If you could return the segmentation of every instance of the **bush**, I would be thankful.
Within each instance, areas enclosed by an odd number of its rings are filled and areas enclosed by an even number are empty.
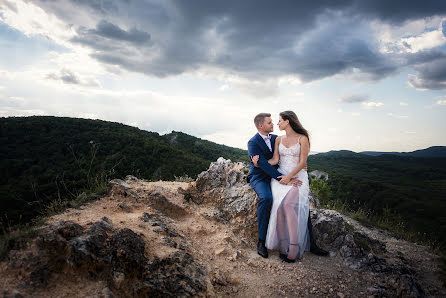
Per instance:
[[[326,206],[330,202],[332,194],[330,189],[328,185],[324,180],[320,179],[312,179],[311,181],[310,188],[311,190],[314,194],[319,200],[322,205]]]

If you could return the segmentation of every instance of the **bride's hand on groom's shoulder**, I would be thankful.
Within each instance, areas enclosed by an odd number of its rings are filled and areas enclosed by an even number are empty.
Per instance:
[[[256,156],[252,156],[250,157],[255,167],[259,167],[258,166],[259,155],[254,155]]]

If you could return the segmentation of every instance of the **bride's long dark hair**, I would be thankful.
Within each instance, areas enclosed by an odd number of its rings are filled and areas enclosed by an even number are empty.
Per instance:
[[[308,131],[304,128],[298,119],[297,115],[292,111],[284,111],[279,114],[282,119],[284,120],[288,120],[291,127],[295,132],[306,136],[308,139],[310,145],[310,139]]]

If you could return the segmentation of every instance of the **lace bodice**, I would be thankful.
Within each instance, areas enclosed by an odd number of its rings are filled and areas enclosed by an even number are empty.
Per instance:
[[[287,174],[294,170],[298,164],[300,160],[300,146],[299,142],[289,148],[285,147],[281,142],[279,145],[279,153],[280,157],[279,164],[279,171],[284,174]]]

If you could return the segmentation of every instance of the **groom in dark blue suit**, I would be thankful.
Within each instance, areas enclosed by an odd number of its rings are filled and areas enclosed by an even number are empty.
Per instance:
[[[258,227],[258,239],[257,250],[258,254],[265,258],[268,258],[268,252],[265,246],[265,242],[271,210],[273,199],[270,184],[272,178],[280,181],[282,174],[274,167],[267,162],[273,157],[275,142],[278,135],[270,134],[273,130],[273,125],[270,113],[260,113],[254,117],[254,124],[259,132],[251,138],[248,143],[248,153],[250,158],[256,155],[259,155],[258,167],[255,167],[251,160],[251,166],[248,175],[248,181],[259,197],[257,213]],[[317,247],[312,236],[312,227],[310,217],[308,223],[311,246],[310,251],[319,255],[326,255],[329,253]],[[302,182],[294,178],[290,183],[296,186],[300,186]]]

